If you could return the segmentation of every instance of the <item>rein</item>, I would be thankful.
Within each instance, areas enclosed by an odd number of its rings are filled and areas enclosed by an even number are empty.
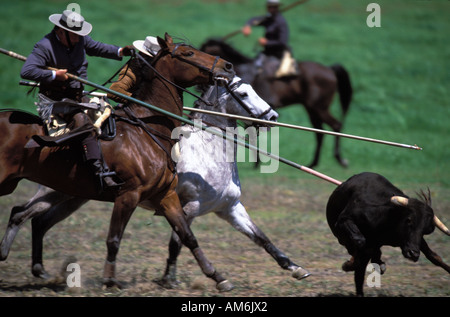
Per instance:
[[[126,63],[122,66],[107,80],[102,84],[102,86],[106,86],[106,84],[111,83],[113,83],[113,77],[114,79],[125,66],[126,66],[126,70],[125,70],[124,74],[126,73],[129,67],[130,62],[131,62],[134,57],[133,55]],[[88,95],[91,94],[99,89],[97,88],[94,89],[89,91],[84,94]],[[119,78],[118,80],[120,80]]]
[[[161,56],[159,53],[156,59],[150,64],[145,58],[139,54],[135,55],[147,66],[154,71],[157,76],[161,79],[172,85],[176,88],[191,95],[201,101],[207,106],[212,107],[214,106],[214,104],[202,97],[174,83],[163,76],[153,65]],[[264,112],[257,116],[252,112],[248,105],[243,102],[239,97],[237,97],[234,91],[235,87],[239,87],[243,81],[241,80],[231,85],[225,84],[226,89],[231,95],[252,118],[260,119],[261,118],[271,111],[270,107]],[[208,68],[202,65],[195,63],[183,58],[175,53],[179,47],[186,44],[178,43],[170,53],[172,58],[176,58],[184,62],[194,66],[209,73],[212,76],[214,70],[220,57],[215,55],[215,59],[211,68]],[[216,80],[214,80],[216,90],[218,84]]]
[[[159,78],[165,81],[173,86],[178,89],[191,95],[196,98],[201,100],[206,104],[209,106],[213,106],[210,102],[205,100],[201,97],[178,85],[164,77],[158,70],[143,57],[139,54],[135,54],[140,60],[142,62],[151,69],[152,69]],[[174,56],[174,51],[182,44],[177,44],[174,49],[171,53],[171,56],[191,65],[192,65],[202,70],[206,70],[208,72],[212,75],[217,62],[220,57],[217,56],[211,68],[212,69],[209,69],[203,66],[189,61],[178,56]],[[152,62],[154,63],[158,60],[155,58],[156,59]],[[158,59],[161,57],[159,55]]]

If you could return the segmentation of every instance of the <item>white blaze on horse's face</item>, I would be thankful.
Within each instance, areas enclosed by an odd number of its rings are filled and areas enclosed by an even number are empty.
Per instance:
[[[251,85],[247,83],[243,83],[238,87],[237,92],[239,94],[243,97],[243,101],[248,104],[250,109],[254,112],[251,112],[258,118],[265,120],[272,121],[276,122],[278,117],[278,113],[273,110],[268,103],[263,100],[255,91]],[[254,106],[259,106],[254,109],[251,108],[252,104]]]
[[[230,107],[227,112],[243,116],[248,116],[264,120],[272,121],[276,122],[279,114],[273,110],[255,91],[251,85],[242,81],[238,76],[235,76],[229,87],[231,93],[224,87],[222,95],[218,98],[227,98],[226,102],[230,103],[234,103],[234,107]]]

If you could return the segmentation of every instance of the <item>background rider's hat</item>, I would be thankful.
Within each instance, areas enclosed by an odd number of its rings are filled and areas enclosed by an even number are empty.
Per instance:
[[[157,54],[160,49],[160,47],[158,43],[157,38],[152,36],[147,36],[145,40],[137,40],[133,42],[133,46],[141,52],[149,56],[153,57]]]
[[[89,34],[92,30],[92,25],[84,20],[84,18],[78,13],[74,11],[69,10],[65,10],[62,14],[53,14],[48,18],[51,22],[61,28],[81,36],[85,36]]]
[[[280,5],[280,0],[267,0],[266,3],[269,6],[276,6]]]

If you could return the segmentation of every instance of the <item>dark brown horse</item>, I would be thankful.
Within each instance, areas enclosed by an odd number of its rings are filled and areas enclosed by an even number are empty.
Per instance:
[[[322,129],[324,123],[330,126],[335,132],[340,132],[343,124],[333,116],[329,110],[336,92],[339,94],[343,115],[348,111],[352,97],[353,92],[348,72],[342,66],[337,64],[329,67],[313,62],[298,62],[299,75],[274,79],[273,72],[257,69],[254,64],[254,60],[243,55],[228,44],[220,40],[209,39],[199,48],[208,54],[217,55],[233,63],[238,76],[250,83],[257,93],[274,109],[294,104],[304,104],[314,129]],[[319,163],[320,153],[324,134],[316,133],[317,144],[313,161],[308,166],[313,167]],[[334,156],[342,166],[347,166],[347,162],[341,155],[339,137],[335,138]]]
[[[18,111],[0,112],[0,196],[12,193],[20,180],[24,178],[44,185],[69,195],[89,199],[114,202],[114,206],[107,238],[107,254],[104,270],[104,282],[106,286],[120,285],[116,279],[115,262],[124,230],[137,205],[144,204],[152,207],[163,214],[170,224],[193,254],[205,275],[213,279],[220,290],[227,290],[228,286],[226,281],[206,259],[187,223],[175,189],[178,181],[170,158],[163,147],[170,152],[173,143],[170,137],[172,129],[180,125],[178,120],[157,114],[145,107],[135,104],[125,105],[129,113],[147,123],[147,128],[169,138],[159,138],[159,144],[142,128],[123,121],[117,121],[117,135],[112,141],[101,141],[104,158],[109,167],[125,182],[117,193],[105,192],[99,193],[94,177],[82,160],[80,150],[69,145],[47,148],[23,148],[33,135],[44,135],[44,128],[37,117],[30,116]],[[153,63],[156,70],[168,80],[182,87],[186,87],[198,84],[212,84],[215,79],[221,77],[230,80],[235,76],[232,64],[181,43],[175,43],[167,33],[165,39],[157,38],[161,48]],[[163,80],[151,69],[143,68],[144,81],[134,97],[178,115],[182,116],[182,91]],[[125,111],[118,109],[115,114],[120,117],[129,117]]]

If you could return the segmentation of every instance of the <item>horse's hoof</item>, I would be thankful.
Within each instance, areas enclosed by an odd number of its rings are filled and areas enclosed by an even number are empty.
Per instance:
[[[217,283],[216,287],[219,291],[220,292],[227,292],[232,290],[233,288],[234,290],[234,285],[230,282],[228,280],[224,280],[224,281]]]
[[[0,261],[4,261],[6,260],[8,256],[8,252],[7,251],[5,252],[3,251],[3,247],[2,249],[0,245]]]
[[[163,277],[159,279],[154,279],[153,282],[154,282],[160,286],[167,289],[173,289],[178,288],[181,283],[181,282],[175,279],[165,278],[167,277]]]
[[[103,287],[106,288],[115,288],[122,289],[124,288],[123,284],[119,282],[116,278],[103,278]]]
[[[299,267],[293,271],[291,276],[299,280],[303,279],[311,275],[309,271],[306,270],[301,267]]]
[[[46,280],[50,279],[51,277],[45,270],[42,264],[41,263],[37,263],[32,266],[32,272],[33,276]]]
[[[341,159],[339,162],[342,167],[344,168],[348,168],[349,164],[349,161],[346,159]]]

